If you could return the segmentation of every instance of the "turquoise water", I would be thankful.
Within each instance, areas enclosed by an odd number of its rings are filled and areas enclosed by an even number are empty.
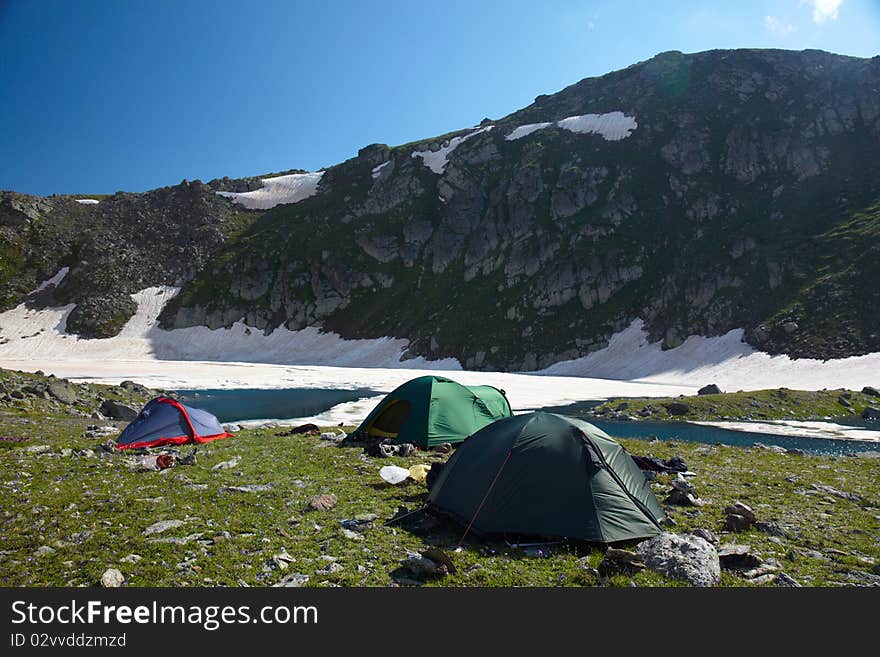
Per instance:
[[[293,388],[287,389],[177,390],[176,394],[183,402],[207,410],[216,415],[222,422],[270,418],[283,419],[317,415],[339,404],[367,397],[380,397],[381,393],[368,389],[345,390],[333,389]],[[880,444],[871,442],[803,437],[766,433],[753,433],[680,422],[624,421],[609,421],[590,418],[590,422],[612,436],[627,438],[674,440],[712,444],[716,443],[739,446],[751,446],[759,442],[807,452],[842,455],[880,449]],[[560,408],[546,409],[563,414],[593,406],[600,402],[588,402]],[[855,420],[847,423],[856,426],[870,426],[864,422]]]
[[[214,414],[222,422],[272,418],[279,419],[313,416],[321,413],[339,404],[367,397],[377,396],[382,394],[370,389],[341,390],[336,389],[295,388],[291,389],[233,389],[181,390],[175,391],[175,396],[186,404],[206,410]]]

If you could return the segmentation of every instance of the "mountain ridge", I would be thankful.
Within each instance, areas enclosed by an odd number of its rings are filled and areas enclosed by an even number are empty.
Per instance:
[[[0,193],[0,305],[10,308],[63,265],[72,268],[58,288],[29,304],[76,303],[81,316],[68,329],[90,338],[113,335],[133,312],[124,297],[150,285],[173,284],[183,288],[160,316],[163,327],[228,326],[242,318],[255,329],[322,327],[349,338],[390,336],[408,338],[410,356],[455,357],[467,368],[535,370],[603,348],[610,336],[642,317],[651,336],[672,348],[691,335],[719,335],[740,327],[755,348],[796,357],[833,358],[880,351],[880,270],[880,157],[880,58],[862,59],[815,51],[741,50],[684,54],[671,51],[606,75],[584,79],[495,121],[484,120],[480,126],[394,147],[372,143],[349,160],[324,170],[313,196],[263,211],[247,210],[236,195],[260,189],[259,178],[194,181],[137,195],[115,195],[90,207],[65,199]],[[624,137],[609,139],[600,124],[616,113],[638,124]],[[165,250],[152,265],[131,242],[141,235],[153,236]],[[521,126],[531,126],[523,137],[509,138]]]

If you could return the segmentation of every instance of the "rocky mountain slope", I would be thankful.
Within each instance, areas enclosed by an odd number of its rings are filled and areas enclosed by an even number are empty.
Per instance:
[[[397,147],[375,144],[322,174],[312,195],[265,210],[249,210],[244,192],[260,188],[259,178],[197,182],[140,194],[117,194],[87,206],[67,197],[35,198],[13,193],[0,195],[0,303],[8,308],[64,265],[71,270],[57,287],[27,300],[34,305],[77,303],[67,329],[88,336],[112,335],[134,311],[126,295],[152,284],[172,284],[183,288],[161,315],[163,327],[228,326],[242,318],[255,329],[322,327],[348,337],[406,337],[410,355],[456,357],[468,368],[532,370],[601,349],[611,335],[640,317],[653,338],[673,347],[691,334],[716,335],[741,326],[755,348],[800,357],[830,358],[880,351],[880,57],[859,59],[816,51],[738,50],[683,54],[673,51],[602,77],[586,79],[497,121],[484,120],[479,127]]]

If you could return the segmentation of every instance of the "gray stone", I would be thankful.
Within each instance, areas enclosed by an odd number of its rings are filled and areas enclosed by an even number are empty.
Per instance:
[[[276,587],[281,587],[296,588],[301,587],[309,581],[309,576],[302,573],[292,573],[285,576],[281,581],[274,585]]]
[[[862,418],[868,420],[880,420],[880,410],[876,409],[872,407],[866,407],[863,411],[861,415]]]
[[[638,545],[636,550],[643,558],[648,567],[666,576],[682,579],[696,586],[712,586],[720,582],[720,564],[716,550],[709,542],[698,536],[686,534],[682,535],[664,533]]]
[[[186,524],[186,521],[182,520],[165,520],[154,523],[145,529],[144,535],[149,535],[162,533],[168,530],[180,527]]]
[[[47,385],[47,390],[50,395],[59,401],[65,404],[72,404],[76,402],[78,397],[78,392],[77,388],[65,380],[53,380]]]
[[[708,395],[721,394],[720,388],[715,384],[710,384],[703,387],[698,390],[698,395]]]
[[[875,397],[880,397],[880,390],[874,387],[870,386],[866,386],[860,391],[864,394]]]
[[[98,409],[100,413],[109,418],[125,421],[132,421],[137,417],[138,411],[122,403],[112,400],[104,400]]]
[[[114,588],[122,586],[125,580],[124,575],[117,568],[108,568],[103,574],[100,581],[101,586],[107,588]]]

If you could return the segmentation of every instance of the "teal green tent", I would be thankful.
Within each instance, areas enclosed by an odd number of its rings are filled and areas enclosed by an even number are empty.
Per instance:
[[[499,420],[471,436],[452,455],[432,486],[429,498],[430,505],[482,534],[511,534],[564,537],[600,543],[609,543],[653,536],[661,532],[659,523],[664,514],[643,473],[620,445],[599,429],[583,421],[545,412],[537,412]]]
[[[423,376],[406,382],[387,395],[373,410],[353,434],[360,438],[392,438],[398,443],[411,443],[423,447],[430,447],[445,443],[459,442],[494,421],[511,415],[511,408],[503,392],[491,386],[465,386],[446,378],[437,376]]]

